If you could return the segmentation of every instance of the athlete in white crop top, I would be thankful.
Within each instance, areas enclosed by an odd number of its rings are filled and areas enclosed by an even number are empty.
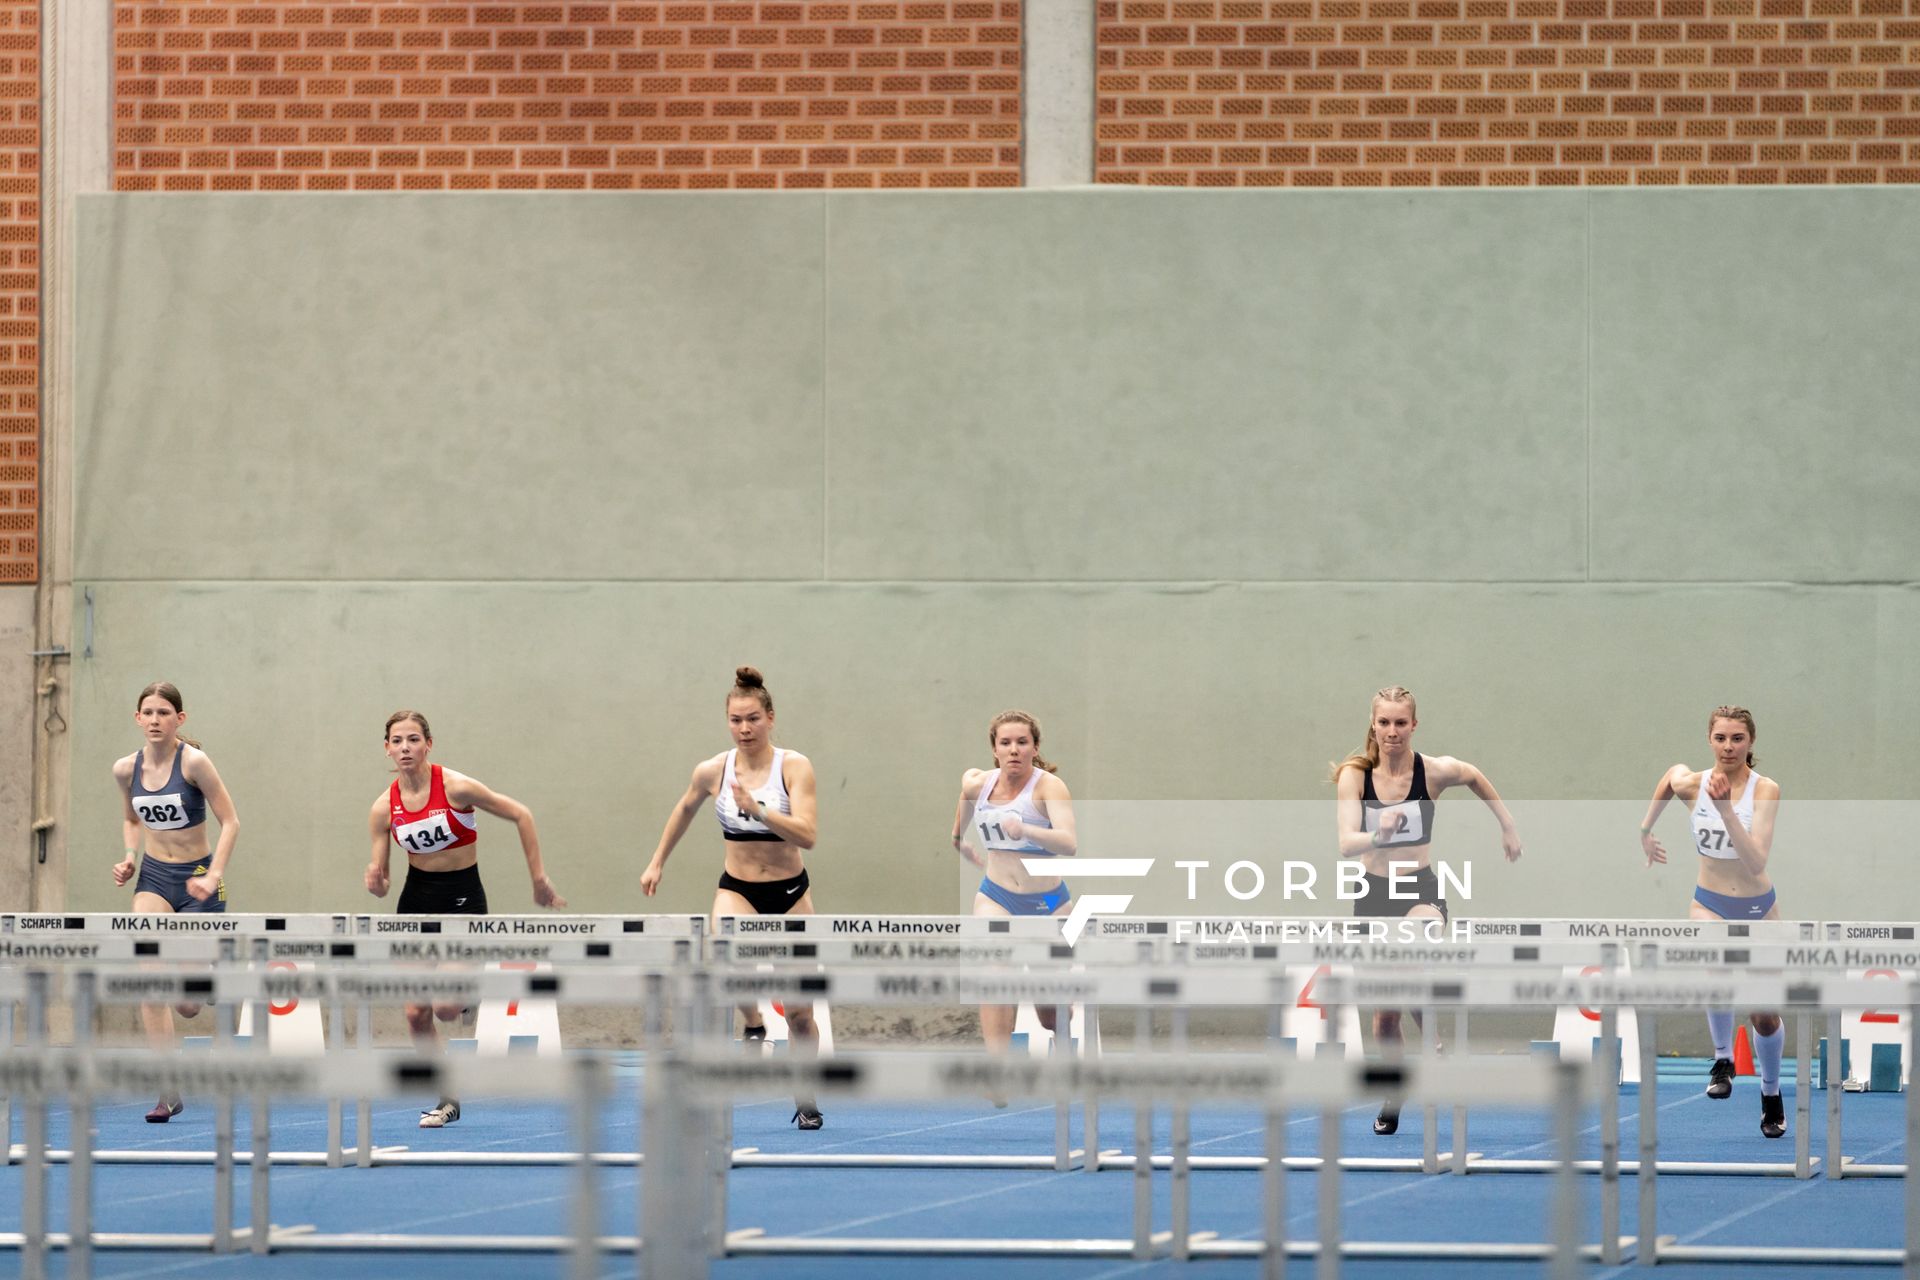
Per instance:
[[[1697,771],[1676,763],[1660,778],[1639,832],[1648,867],[1668,862],[1665,847],[1651,832],[1670,799],[1679,798],[1688,808],[1698,867],[1690,918],[1701,920],[1767,920],[1781,917],[1769,871],[1771,845],[1781,794],[1777,783],[1752,769],[1752,747],[1758,736],[1752,714],[1743,707],[1721,706],[1709,714],[1709,743],[1716,761],[1710,769]],[[1755,1058],[1761,1074],[1762,1134],[1776,1139],[1786,1132],[1779,1070],[1784,1040],[1781,1020],[1775,1011],[1750,1014]],[[1715,1010],[1707,1014],[1716,1056],[1707,1095],[1718,1100],[1731,1097],[1734,1075],[1732,1056],[1734,1012]]]
[[[989,739],[996,767],[990,770],[969,769],[964,773],[950,841],[957,852],[986,871],[974,896],[974,916],[1048,915],[1066,912],[1071,893],[1059,875],[1033,873],[1024,864],[1027,859],[1075,855],[1077,835],[1070,790],[1039,753],[1041,733],[1037,719],[1024,711],[1006,711],[990,722]],[[1017,1013],[1016,1007],[994,1005],[981,1007],[982,1034],[989,1049],[998,1053],[1008,1048]],[[1055,1011],[1050,1007],[1036,1010],[1044,1027],[1053,1031]],[[975,842],[986,851],[984,858],[974,851]]]
[[[639,879],[642,891],[649,898],[659,890],[666,862],[703,807],[711,802],[724,841],[725,861],[711,907],[716,932],[720,916],[812,913],[814,908],[803,854],[814,847],[816,835],[816,785],[813,767],[805,754],[772,746],[774,703],[758,670],[741,666],[726,700],[727,721],[734,748],[696,764],[689,785],[669,815],[653,856]],[[784,1011],[793,1047],[807,1053],[817,1052],[818,1033],[811,1005],[787,1002]],[[797,1098],[794,1119],[804,1131],[822,1128],[823,1118],[811,1098]],[[747,1039],[764,1041],[767,1032],[757,1005],[741,1005]]]

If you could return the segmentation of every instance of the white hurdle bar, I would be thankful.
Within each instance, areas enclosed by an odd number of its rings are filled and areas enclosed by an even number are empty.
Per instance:
[[[591,1149],[596,1108],[609,1092],[608,1070],[601,1057],[583,1056],[560,1063],[528,1059],[442,1059],[366,1051],[300,1058],[225,1050],[193,1055],[155,1055],[143,1052],[40,1048],[12,1053],[0,1062],[0,1084],[27,1104],[30,1126],[54,1099],[69,1099],[78,1115],[100,1095],[186,1093],[263,1098],[273,1095],[344,1098],[372,1091],[391,1098],[463,1091],[527,1098],[564,1097],[572,1103],[576,1138],[582,1151]],[[0,1234],[0,1245],[23,1251],[23,1276],[43,1276],[47,1249],[66,1248],[68,1280],[85,1280],[94,1248],[173,1248],[230,1250],[417,1249],[572,1252],[571,1277],[597,1277],[601,1251],[636,1249],[636,1238],[602,1237],[597,1224],[598,1172],[594,1161],[581,1160],[566,1236],[506,1235],[443,1237],[314,1232],[303,1226],[272,1226],[268,1162],[255,1159],[251,1180],[252,1225],[237,1230],[217,1212],[213,1230],[205,1233],[113,1235],[92,1232],[91,1162],[76,1160],[70,1170],[69,1232],[48,1232],[43,1180],[23,1202],[22,1232]],[[29,1157],[29,1189],[45,1167]],[[256,1156],[268,1138],[263,1127],[254,1134]]]
[[[1320,1275],[1336,1276],[1341,1257],[1528,1257],[1548,1259],[1555,1278],[1576,1276],[1583,1250],[1578,1241],[1578,1188],[1571,1171],[1575,1122],[1585,1095],[1583,1067],[1524,1058],[1478,1063],[1443,1061],[1386,1066],[1333,1061],[1278,1061],[1266,1056],[1230,1060],[1165,1055],[1143,1060],[1107,1058],[1098,1061],[889,1053],[817,1059],[754,1059],[699,1048],[669,1051],[648,1078],[647,1183],[648,1226],[643,1224],[643,1276],[680,1279],[706,1276],[711,1259],[719,1256],[908,1254],[1151,1257],[1259,1256],[1265,1277],[1283,1277],[1288,1255],[1317,1256]],[[1550,1241],[1501,1246],[1343,1242],[1338,1238],[1338,1158],[1322,1162],[1320,1198],[1335,1211],[1322,1216],[1318,1241],[1285,1240],[1283,1161],[1270,1160],[1261,1188],[1266,1240],[1227,1243],[1187,1234],[1187,1182],[1184,1162],[1174,1168],[1174,1231],[1166,1238],[1151,1231],[1150,1199],[1136,1195],[1129,1239],[1048,1239],[769,1237],[754,1229],[715,1236],[709,1206],[695,1181],[674,1174],[666,1156],[698,1141],[698,1113],[750,1090],[916,1099],[993,1093],[1064,1101],[1091,1095],[1132,1099],[1140,1109],[1169,1100],[1254,1103],[1266,1114],[1268,1139],[1282,1133],[1284,1110],[1292,1104],[1319,1105],[1329,1117],[1357,1097],[1468,1098],[1479,1102],[1552,1107],[1557,1118],[1555,1139],[1568,1163],[1552,1201]]]
[[[1070,973],[995,971],[955,973],[948,969],[728,973],[699,969],[655,973],[616,965],[563,974],[359,966],[302,973],[263,972],[228,962],[203,975],[171,974],[143,969],[0,968],[0,999],[28,1001],[30,1033],[43,1038],[46,1002],[63,992],[87,1010],[91,1000],[140,1001],[190,996],[224,1001],[265,1000],[297,992],[317,998],[470,1002],[481,997],[545,995],[585,1002],[620,1003],[647,985],[656,1007],[671,986],[682,989],[693,1014],[751,995],[804,999],[833,998],[880,1004],[1007,1002],[1018,998],[1057,1004],[1080,1000],[1141,1006],[1271,1005],[1278,973],[1253,967],[1132,968]],[[1328,977],[1327,1001],[1437,1008],[1575,1003],[1592,1007],[1692,1010],[1731,1003],[1803,1016],[1820,1007],[1884,1003],[1887,983],[1848,977],[1675,969],[1633,974],[1598,974],[1559,978],[1521,971],[1365,972]],[[44,1212],[44,1085],[13,1082],[11,1089],[41,1097],[28,1112],[28,1171],[22,1200],[28,1219]],[[1362,1083],[1389,1093],[1409,1069],[1404,1063],[1375,1067],[1256,1059],[1296,1080],[1314,1080],[1299,1069],[1375,1072]],[[1111,1065],[1147,1072],[1157,1064],[976,1061],[990,1087],[1006,1073],[1045,1068],[1093,1074]],[[1423,1065],[1421,1080],[1447,1080],[1439,1067],[1472,1075],[1512,1065],[1495,1058]],[[1655,1177],[1640,1181],[1643,1262],[1659,1255],[1651,1224]],[[1906,1256],[1897,1250],[1823,1253],[1834,1262],[1885,1261]],[[1641,1167],[1657,1172],[1656,1129],[1643,1121]],[[725,1158],[709,1159],[716,1186],[708,1209],[724,1209]],[[215,1248],[232,1245],[231,1218],[216,1207]],[[1338,1177],[1338,1133],[1334,1127],[1321,1175]],[[1185,1196],[1185,1153],[1175,1145],[1175,1197]],[[1626,1243],[1610,1221],[1600,1247],[1604,1257]],[[156,1069],[198,1065],[193,1059],[140,1057]],[[1741,1250],[1738,1256],[1774,1260],[1805,1251]],[[832,1067],[788,1060],[769,1069],[806,1072]],[[1603,1176],[1618,1178],[1617,1151],[1602,1156]],[[702,1117],[688,1114],[668,1124],[699,1131]],[[739,1058],[738,1079],[750,1079],[759,1062]],[[255,1160],[256,1197],[264,1183],[267,1160]],[[697,1045],[704,1029],[690,1017],[688,1045]],[[254,1052],[246,1057],[265,1070],[277,1061]],[[1266,1170],[1276,1179],[1285,1162],[1269,1159]],[[1920,1256],[1911,1233],[1918,1218],[1909,1217],[1909,1250]],[[267,1138],[263,1123],[256,1129],[256,1153]],[[1908,989],[1907,1004],[1920,1004],[1920,989]],[[260,1094],[274,1089],[271,1078],[261,1076]],[[1564,1174],[1577,1167],[1570,1161],[1553,1163]],[[1909,1127],[1920,1125],[1909,1097]],[[716,1218],[702,1214],[709,1237]],[[1701,1257],[1733,1257],[1721,1248]],[[1645,1090],[1641,1107],[1652,1106],[1651,1090]]]

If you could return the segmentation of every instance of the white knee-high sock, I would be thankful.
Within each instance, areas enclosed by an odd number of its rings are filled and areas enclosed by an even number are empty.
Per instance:
[[[1709,1010],[1707,1016],[1716,1059],[1731,1059],[1734,1034],[1734,1013],[1730,1010]]]
[[[1775,1096],[1781,1093],[1780,1077],[1784,1043],[1784,1024],[1772,1033],[1764,1035],[1750,1029],[1755,1055],[1755,1064],[1761,1076],[1762,1094],[1766,1096]]]

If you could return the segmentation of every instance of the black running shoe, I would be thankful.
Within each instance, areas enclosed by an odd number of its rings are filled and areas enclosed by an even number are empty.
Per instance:
[[[458,1100],[444,1098],[433,1108],[422,1112],[418,1124],[419,1128],[441,1128],[459,1120],[461,1116],[461,1109]]]
[[[1762,1095],[1762,1115],[1760,1129],[1763,1136],[1769,1139],[1778,1139],[1785,1135],[1787,1128],[1785,1120],[1783,1098],[1777,1095]]]
[[[1390,1136],[1397,1132],[1400,1115],[1400,1107],[1392,1102],[1384,1105],[1373,1122],[1372,1128],[1375,1135],[1382,1136]]]
[[[1710,1082],[1705,1092],[1709,1098],[1720,1100],[1728,1099],[1732,1092],[1735,1075],[1735,1068],[1731,1059],[1717,1058],[1712,1065]]]
[[[765,1054],[768,1050],[767,1029],[765,1025],[748,1025],[742,1029],[742,1040],[749,1053]]]
[[[824,1116],[812,1103],[802,1103],[797,1105],[792,1119],[801,1131],[821,1130],[824,1124]]]

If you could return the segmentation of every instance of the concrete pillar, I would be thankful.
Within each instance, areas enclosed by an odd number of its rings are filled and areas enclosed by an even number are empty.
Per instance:
[[[74,355],[75,203],[80,195],[112,191],[113,65],[112,6],[84,0],[43,0],[41,28],[42,101],[41,324],[40,580],[28,607],[0,599],[0,643],[8,638],[16,613],[28,613],[31,644],[12,648],[0,664],[0,724],[24,726],[30,750],[18,753],[0,743],[0,849],[0,883],[27,899],[21,907],[62,907],[66,896],[66,827],[70,771],[68,724],[71,714],[72,664],[85,659],[77,653],[28,659],[24,669],[9,659],[15,651],[73,649],[73,475],[76,372]],[[23,815],[12,802],[23,776],[29,800]]]
[[[1034,189],[1079,186],[1094,182],[1096,0],[1027,0],[1024,6],[1023,131],[1023,186]]]

